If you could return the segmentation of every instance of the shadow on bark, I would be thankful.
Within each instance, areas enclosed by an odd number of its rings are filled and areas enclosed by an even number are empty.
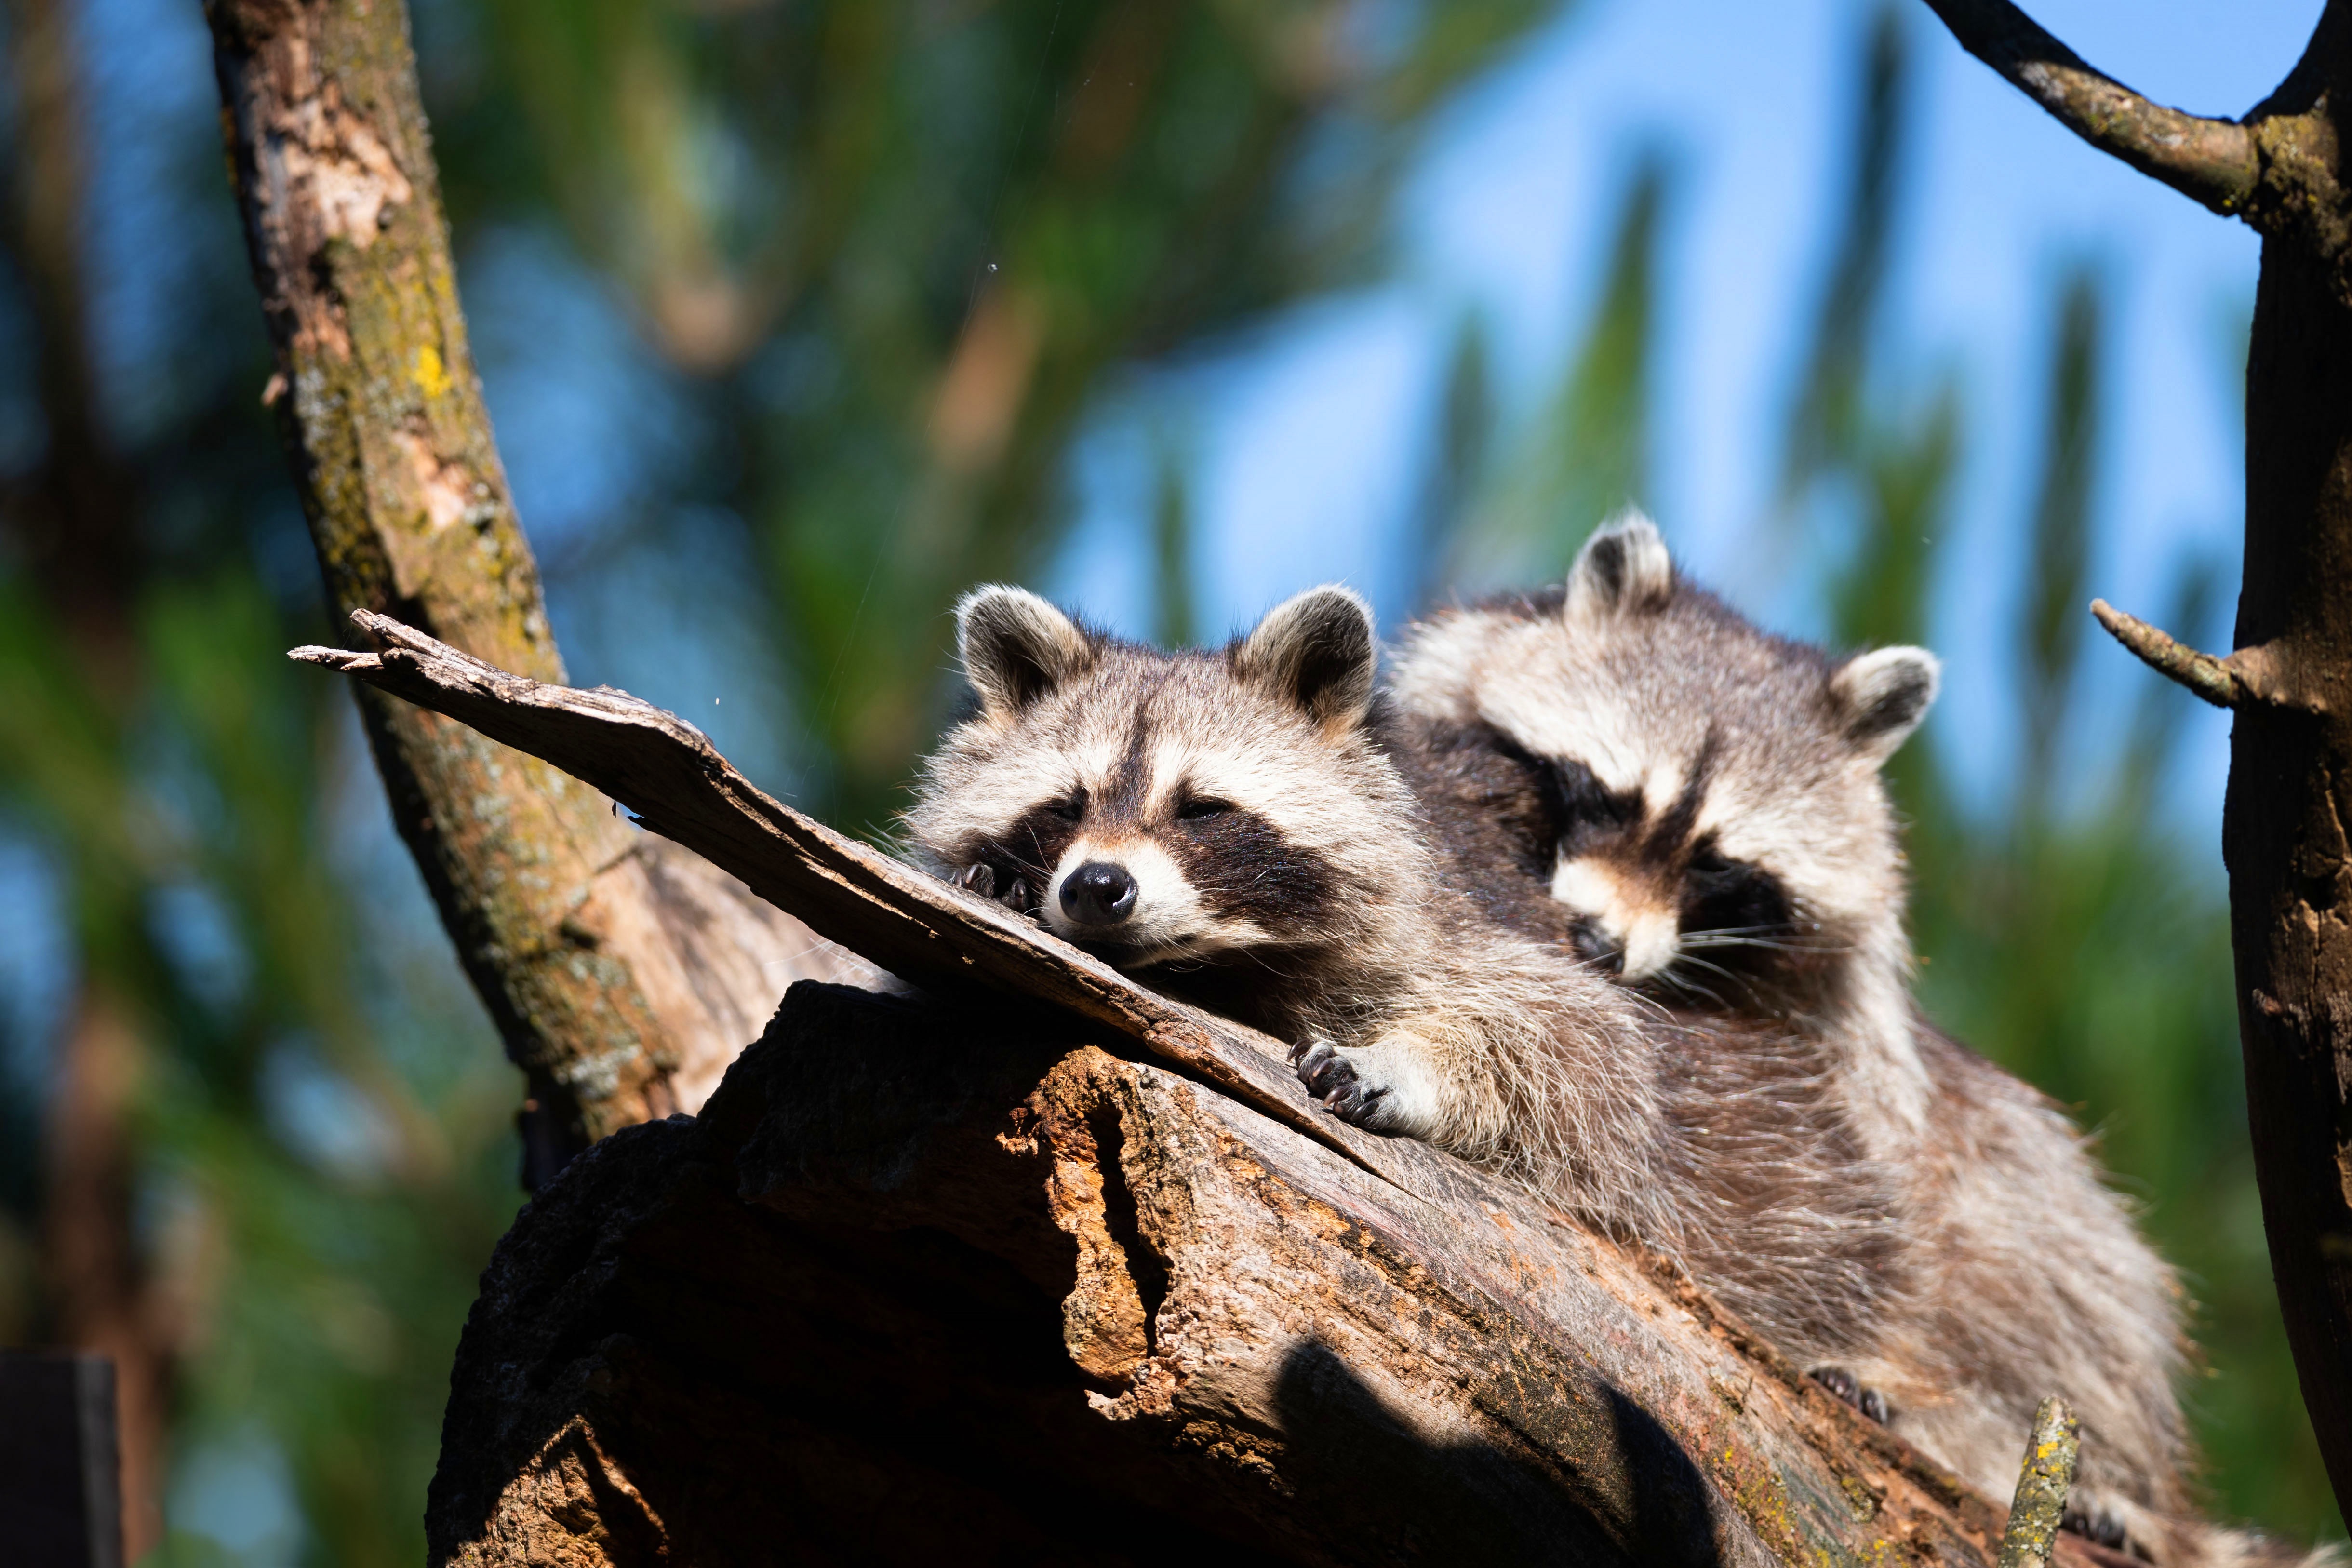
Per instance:
[[[992,1027],[911,1002],[803,984],[702,1116],[625,1130],[581,1158],[526,1210],[490,1266],[460,1351],[428,1516],[432,1563],[775,1562],[1377,1563],[1423,1560],[1716,1564],[1723,1559],[1706,1479],[1666,1429],[1613,1387],[1587,1414],[1608,1465],[1588,1466],[1540,1428],[1499,1427],[1400,1353],[1386,1354],[1285,1272],[1332,1272],[1272,1235],[1234,1239],[1187,1165],[1198,1159],[1179,1078],[1083,1047],[1067,1023],[1012,1009]],[[1231,1286],[1238,1254],[1332,1324],[1330,1343]],[[1376,1314],[1433,1315],[1356,1278]],[[1228,1151],[1228,1165],[1273,1180],[1262,1151]],[[1260,1120],[1265,1131],[1336,1165],[1328,1153]]]

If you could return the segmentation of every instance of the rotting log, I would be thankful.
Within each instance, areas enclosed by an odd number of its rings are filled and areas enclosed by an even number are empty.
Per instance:
[[[269,387],[333,612],[390,611],[501,666],[559,682],[564,679],[533,559],[516,516],[471,359],[401,0],[207,0],[229,160],[278,368]],[[550,1174],[573,1149],[620,1126],[698,1105],[793,979],[845,973],[798,924],[699,862],[632,832],[591,789],[434,714],[362,692],[362,712],[398,828],[419,866],[466,970],[528,1080],[526,1182]]]
[[[690,724],[622,692],[561,689],[501,671],[381,616],[356,617],[381,651],[295,650],[569,769],[823,932],[927,989],[919,996],[801,984],[702,1111],[623,1131],[580,1158],[526,1209],[493,1259],[461,1343],[426,1522],[435,1565],[953,1560],[1378,1563],[1403,1560],[1724,1563],[1989,1561],[2003,1512],[1811,1382],[1654,1256],[1588,1232],[1516,1189],[1422,1145],[1348,1129],[1311,1104],[1273,1039],[1160,996],[1030,923],[835,834],[751,787]],[[2099,1560],[2070,1536],[2062,1561]]]
[[[427,1521],[434,1565],[861,1561],[1706,1563],[1987,1562],[2002,1517],[1629,1252],[1546,1216],[1520,1194],[1457,1167],[1447,1201],[1423,1200],[1183,1073],[1093,1047],[1071,1022],[803,985],[699,1118],[625,1131],[579,1161],[527,1210],[491,1265],[460,1349]]]

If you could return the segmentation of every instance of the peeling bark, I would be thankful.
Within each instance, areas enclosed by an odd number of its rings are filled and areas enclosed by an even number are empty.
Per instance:
[[[407,33],[405,7],[394,0],[207,0],[230,162],[284,391],[275,404],[333,610],[387,609],[505,667],[562,680],[534,563],[516,517],[470,358]],[[467,973],[530,1084],[527,1177],[545,1174],[578,1144],[632,1122],[694,1108],[793,978],[839,973],[829,953],[788,919],[668,857],[612,816],[608,803],[560,773],[428,714],[362,693],[362,710],[399,830],[415,857]]]

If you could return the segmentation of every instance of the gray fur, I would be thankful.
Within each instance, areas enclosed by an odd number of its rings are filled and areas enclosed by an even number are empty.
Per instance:
[[[1600,951],[1691,1026],[1740,1050],[1743,1032],[1769,1026],[1818,1054],[1822,1077],[1790,1077],[1790,1090],[1831,1101],[1870,1166],[1895,1173],[1903,1292],[1884,1301],[1841,1364],[1892,1403],[1894,1427],[1992,1497],[2007,1497],[2036,1401],[2059,1391],[2084,1418],[2080,1505],[2162,1564],[2294,1561],[2272,1542],[2201,1524],[2190,1510],[2190,1455],[2175,1385],[2184,1365],[2183,1291],[2102,1178],[2079,1130],[2047,1099],[1923,1022],[1911,1003],[1902,849],[1878,769],[1922,719],[1937,689],[1937,662],[1921,649],[1885,649],[1844,661],[1760,630],[1675,573],[1654,527],[1637,515],[1603,531],[1580,557],[1566,588],[1441,613],[1411,632],[1391,678],[1402,762],[1490,918],[1530,938]],[[1705,886],[1782,890],[1785,913],[1769,928],[1708,936],[1689,931]],[[1736,1154],[1717,1177],[1729,1189],[1778,1177]]]
[[[1062,651],[1021,666],[1064,672],[1011,704],[988,699],[926,761],[907,825],[914,858],[936,874],[990,891],[1160,987],[1255,1025],[1297,1046],[1302,1072],[1332,1108],[1366,1126],[1421,1137],[1527,1184],[1558,1205],[1675,1258],[1757,1327],[1799,1354],[1852,1356],[1874,1345],[1878,1314],[1904,1290],[1895,1265],[1895,1189],[1834,1105],[1835,1060],[1813,1038],[1769,1022],[1739,1030],[1740,1049],[1724,1049],[1722,1030],[1684,1027],[1555,946],[1498,926],[1452,878],[1419,804],[1391,760],[1394,741],[1371,700],[1376,653],[1369,609],[1345,590],[1319,589],[1278,607],[1250,635],[1220,652],[1164,653],[1108,638],[1013,590],[982,589],[967,599],[965,649],[974,649],[970,605],[1018,605],[1019,647]],[[1094,923],[1062,895],[1079,868],[1108,865],[1134,875],[1137,900],[1115,923]],[[976,683],[999,683],[992,664],[972,671]]]

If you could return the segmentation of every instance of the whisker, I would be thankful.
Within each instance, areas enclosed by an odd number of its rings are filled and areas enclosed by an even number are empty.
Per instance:
[[[1728,1004],[1710,988],[1699,984],[1670,969],[1660,973],[1657,978],[1686,995],[1704,997],[1719,1008],[1728,1010]]]
[[[1779,942],[1753,936],[1737,936],[1716,932],[1685,933],[1680,940],[1684,949],[1744,947],[1770,951],[1809,953],[1836,953],[1854,951],[1853,944],[1808,942],[1804,941]]]
[[[1720,966],[1697,958],[1685,952],[1679,954],[1675,964],[1670,964],[1664,973],[1671,974],[1679,964],[1685,963],[1698,966],[1736,984],[1744,984],[1742,977]]]

